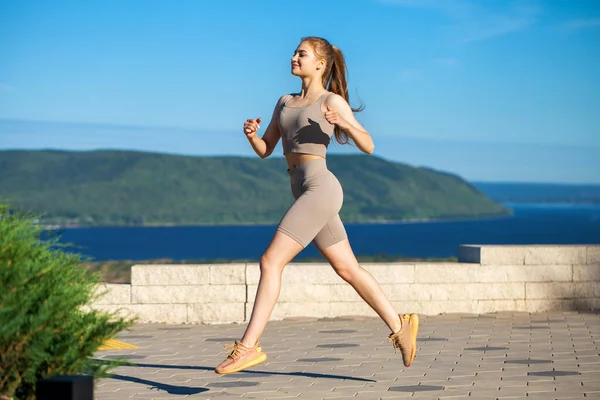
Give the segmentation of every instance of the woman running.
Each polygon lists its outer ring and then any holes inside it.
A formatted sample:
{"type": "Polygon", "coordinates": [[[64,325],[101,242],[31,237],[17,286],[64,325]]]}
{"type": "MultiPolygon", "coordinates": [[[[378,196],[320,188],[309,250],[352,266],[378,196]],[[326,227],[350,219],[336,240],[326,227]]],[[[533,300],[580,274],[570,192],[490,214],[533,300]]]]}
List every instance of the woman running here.
{"type": "Polygon", "coordinates": [[[352,250],[339,214],[343,201],[343,191],[339,181],[326,166],[326,150],[332,136],[341,144],[352,142],[364,153],[371,154],[374,149],[373,139],[354,117],[355,110],[349,106],[345,62],[342,52],[323,38],[307,37],[302,39],[291,60],[291,73],[302,80],[301,93],[282,96],[276,104],[271,120],[262,138],[256,135],[262,118],[246,120],[243,131],[258,157],[265,158],[271,155],[280,138],[287,163],[292,193],[296,200],[281,220],[270,244],[260,259],[260,278],[251,318],[241,341],[236,340],[229,355],[214,371],[219,374],[235,373],[263,362],[268,358],[258,343],[279,296],[283,269],[300,252],[312,242],[341,278],[350,284],[356,291],[381,318],[391,331],[388,338],[393,344],[395,352],[400,349],[405,367],[410,366],[415,356],[419,319],[417,314],[397,314],[378,283],[369,272],[360,266],[352,250]]]}

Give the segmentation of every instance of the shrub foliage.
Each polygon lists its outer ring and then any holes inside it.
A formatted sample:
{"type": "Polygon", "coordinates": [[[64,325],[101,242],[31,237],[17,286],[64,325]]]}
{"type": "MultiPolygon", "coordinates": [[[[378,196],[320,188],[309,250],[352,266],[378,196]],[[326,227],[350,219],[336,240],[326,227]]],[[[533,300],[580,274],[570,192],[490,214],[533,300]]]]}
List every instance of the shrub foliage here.
{"type": "Polygon", "coordinates": [[[98,290],[100,274],[91,274],[81,266],[81,256],[63,251],[56,235],[49,235],[38,225],[36,216],[12,209],[5,201],[0,201],[0,398],[34,399],[36,382],[47,377],[70,374],[90,374],[103,377],[113,365],[100,364],[91,357],[105,340],[112,338],[119,332],[131,326],[133,320],[91,309],[89,305],[101,295],[98,290]]]}

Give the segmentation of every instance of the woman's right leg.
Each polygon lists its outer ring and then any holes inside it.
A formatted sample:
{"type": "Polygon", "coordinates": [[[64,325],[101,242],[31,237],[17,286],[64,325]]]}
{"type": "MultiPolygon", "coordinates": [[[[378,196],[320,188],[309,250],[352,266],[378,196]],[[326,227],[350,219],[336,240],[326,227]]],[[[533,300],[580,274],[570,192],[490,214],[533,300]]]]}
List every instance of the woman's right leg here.
{"type": "Polygon", "coordinates": [[[260,263],[260,278],[253,308],[249,323],[241,341],[247,347],[252,347],[257,343],[259,338],[263,332],[279,296],[281,287],[281,283],[283,268],[304,248],[299,243],[280,231],[276,231],[271,243],[261,258],[260,263]]]}
{"type": "MultiPolygon", "coordinates": [[[[305,176],[298,171],[304,171],[305,166],[300,169],[289,171],[291,190],[295,200],[280,221],[274,236],[270,244],[260,260],[260,268],[261,274],[253,308],[249,323],[241,341],[244,346],[251,347],[255,345],[264,330],[270,316],[280,294],[281,283],[283,268],[311,241],[327,220],[320,223],[319,212],[322,208],[315,202],[311,185],[305,182],[305,176]]],[[[313,162],[312,165],[321,165],[322,162],[313,162]]]]}
{"type": "Polygon", "coordinates": [[[261,275],[250,320],[242,339],[236,342],[231,353],[225,361],[216,368],[216,373],[227,373],[236,372],[262,362],[267,359],[259,345],[258,341],[264,330],[279,296],[283,269],[315,236],[332,217],[337,214],[341,205],[342,196],[341,187],[338,183],[338,197],[326,196],[327,201],[323,201],[321,193],[329,184],[333,175],[327,172],[324,160],[314,160],[306,163],[290,172],[290,180],[292,192],[296,200],[281,219],[276,232],[269,246],[261,258],[260,265],[261,275]]]}
{"type": "Polygon", "coordinates": [[[282,218],[271,243],[262,257],[260,263],[261,275],[250,321],[241,342],[246,346],[254,346],[262,333],[270,316],[279,296],[283,269],[315,236],[340,208],[335,200],[324,201],[320,195],[323,186],[326,186],[333,175],[324,173],[326,171],[324,161],[317,160],[310,162],[311,168],[315,167],[312,175],[305,179],[302,174],[291,175],[291,188],[295,201],[282,218]],[[315,179],[315,175],[323,177],[315,179]]]}
{"type": "Polygon", "coordinates": [[[242,339],[233,343],[233,348],[227,358],[214,369],[217,374],[229,374],[243,370],[259,364],[265,361],[267,357],[258,344],[259,339],[264,330],[279,296],[283,269],[303,248],[298,242],[280,231],[276,231],[275,235],[260,261],[260,269],[261,273],[254,305],[250,320],[242,339]]]}

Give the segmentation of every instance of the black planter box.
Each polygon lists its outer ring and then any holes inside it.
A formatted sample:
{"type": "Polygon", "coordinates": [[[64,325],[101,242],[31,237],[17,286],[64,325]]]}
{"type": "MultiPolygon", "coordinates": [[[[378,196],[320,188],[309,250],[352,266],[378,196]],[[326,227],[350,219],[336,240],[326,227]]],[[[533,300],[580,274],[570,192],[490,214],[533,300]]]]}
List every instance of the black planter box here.
{"type": "Polygon", "coordinates": [[[78,375],[65,375],[63,376],[58,376],[39,381],[36,386],[36,394],[37,400],[93,400],[93,387],[94,382],[92,376],[78,375]]]}

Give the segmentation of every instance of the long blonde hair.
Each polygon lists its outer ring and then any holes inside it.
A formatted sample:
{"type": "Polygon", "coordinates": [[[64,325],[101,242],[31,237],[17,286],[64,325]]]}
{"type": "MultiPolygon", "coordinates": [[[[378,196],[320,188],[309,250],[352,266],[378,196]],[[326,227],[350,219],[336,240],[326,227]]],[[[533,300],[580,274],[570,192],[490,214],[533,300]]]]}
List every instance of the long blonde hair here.
{"type": "MultiPolygon", "coordinates": [[[[317,58],[326,60],[326,66],[322,77],[323,86],[330,92],[340,95],[349,103],[347,79],[347,68],[343,54],[339,48],[330,44],[327,40],[319,37],[309,36],[301,39],[301,43],[307,42],[313,50],[317,58]]],[[[336,141],[341,144],[349,143],[349,138],[337,125],[334,130],[336,141]]],[[[363,110],[364,106],[357,108],[352,108],[352,112],[359,112],[363,110]]]]}

